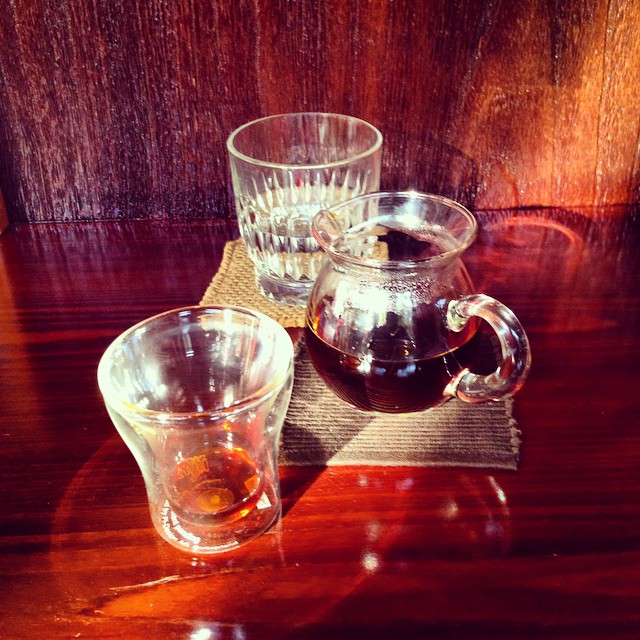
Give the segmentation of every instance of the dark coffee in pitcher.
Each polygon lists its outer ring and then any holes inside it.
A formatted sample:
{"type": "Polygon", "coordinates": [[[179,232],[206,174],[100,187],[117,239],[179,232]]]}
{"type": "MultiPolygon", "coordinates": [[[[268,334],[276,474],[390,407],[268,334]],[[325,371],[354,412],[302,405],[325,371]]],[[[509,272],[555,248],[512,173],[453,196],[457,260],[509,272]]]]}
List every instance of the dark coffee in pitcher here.
{"type": "Polygon", "coordinates": [[[318,317],[306,325],[305,336],[308,353],[319,375],[337,396],[360,410],[390,413],[417,412],[436,406],[445,400],[445,388],[459,372],[474,365],[478,352],[479,333],[477,322],[472,321],[459,333],[447,330],[441,321],[436,321],[433,314],[440,311],[436,308],[433,312],[415,316],[407,324],[393,312],[388,313],[385,322],[376,327],[367,338],[367,351],[357,354],[349,352],[347,343],[335,338],[343,327],[329,326],[318,317]],[[332,336],[330,344],[322,335],[332,336]]]}

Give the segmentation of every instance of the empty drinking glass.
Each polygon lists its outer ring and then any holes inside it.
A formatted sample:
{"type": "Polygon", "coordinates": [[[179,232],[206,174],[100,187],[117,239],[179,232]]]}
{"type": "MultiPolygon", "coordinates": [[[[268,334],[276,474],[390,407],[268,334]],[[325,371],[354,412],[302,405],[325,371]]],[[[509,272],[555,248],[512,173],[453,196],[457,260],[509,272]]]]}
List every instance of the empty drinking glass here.
{"type": "Polygon", "coordinates": [[[294,113],[266,117],[248,123],[235,130],[227,140],[240,233],[255,268],[257,285],[262,294],[277,302],[304,305],[319,268],[323,255],[311,232],[311,220],[318,211],[353,197],[379,188],[382,135],[374,126],[360,119],[346,115],[323,113],[294,113]]]}

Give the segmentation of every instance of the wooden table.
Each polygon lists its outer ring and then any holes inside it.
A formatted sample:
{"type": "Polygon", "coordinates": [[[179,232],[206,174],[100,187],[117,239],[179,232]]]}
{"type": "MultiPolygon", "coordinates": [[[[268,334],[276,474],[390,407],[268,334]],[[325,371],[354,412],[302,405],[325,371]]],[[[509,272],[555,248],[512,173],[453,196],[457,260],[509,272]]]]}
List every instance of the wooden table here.
{"type": "Polygon", "coordinates": [[[274,638],[518,638],[639,638],[640,634],[640,219],[637,209],[613,208],[581,211],[537,210],[478,212],[482,233],[465,260],[479,290],[498,297],[515,311],[529,332],[534,361],[528,382],[515,400],[515,414],[523,434],[521,465],[517,472],[461,468],[283,468],[284,519],[275,529],[240,550],[207,559],[192,558],[163,542],[151,527],[142,480],[133,459],[110,422],[96,386],[96,365],[107,344],[126,327],[161,310],[197,303],[220,262],[223,243],[234,231],[211,223],[187,224],[147,222],[13,226],[0,239],[0,638],[179,638],[192,640],[274,638]]]}

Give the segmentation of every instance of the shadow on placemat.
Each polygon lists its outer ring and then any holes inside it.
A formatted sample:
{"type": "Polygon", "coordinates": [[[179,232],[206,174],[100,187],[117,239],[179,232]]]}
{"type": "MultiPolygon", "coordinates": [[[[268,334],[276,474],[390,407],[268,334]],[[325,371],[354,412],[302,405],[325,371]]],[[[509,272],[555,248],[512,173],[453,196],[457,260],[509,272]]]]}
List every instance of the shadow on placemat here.
{"type": "MultiPolygon", "coordinates": [[[[440,466],[457,466],[516,470],[519,457],[520,434],[513,416],[511,400],[472,405],[453,399],[439,407],[420,413],[400,415],[362,412],[352,408],[334,395],[316,373],[302,342],[297,347],[294,388],[282,435],[280,461],[282,465],[315,466],[349,465],[440,466]]],[[[240,239],[226,243],[221,266],[204,294],[201,304],[221,304],[247,307],[265,313],[286,327],[304,327],[304,308],[277,304],[263,297],[256,287],[253,266],[240,239]]]]}
{"type": "Polygon", "coordinates": [[[337,398],[325,385],[314,369],[302,343],[296,357],[294,388],[283,431],[280,462],[285,465],[459,466],[516,470],[518,464],[519,444],[519,432],[513,418],[511,400],[480,405],[469,405],[457,400],[452,400],[436,408],[420,413],[400,415],[358,411],[337,398]]]}

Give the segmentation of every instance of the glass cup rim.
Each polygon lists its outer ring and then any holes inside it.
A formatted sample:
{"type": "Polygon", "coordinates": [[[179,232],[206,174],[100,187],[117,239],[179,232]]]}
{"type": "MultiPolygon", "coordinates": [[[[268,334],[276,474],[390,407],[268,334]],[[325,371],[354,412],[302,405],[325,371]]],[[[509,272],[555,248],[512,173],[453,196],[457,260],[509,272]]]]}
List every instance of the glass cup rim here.
{"type": "Polygon", "coordinates": [[[275,114],[262,117],[247,122],[236,128],[227,138],[226,145],[230,155],[245,162],[263,167],[273,168],[282,170],[305,169],[323,169],[339,167],[359,161],[376,153],[382,145],[383,137],[378,128],[360,117],[337,113],[318,111],[305,111],[303,112],[295,112],[275,114]],[[324,116],[334,119],[342,119],[359,123],[365,125],[375,136],[375,141],[369,148],[362,152],[344,159],[325,163],[298,164],[269,162],[240,152],[235,145],[235,139],[241,132],[257,124],[276,119],[299,118],[306,116],[324,116]]]}
{"type": "Polygon", "coordinates": [[[108,346],[101,357],[97,368],[98,387],[108,407],[112,408],[125,417],[132,417],[137,421],[154,424],[161,427],[170,424],[174,428],[179,422],[202,418],[219,419],[251,408],[278,392],[285,384],[293,362],[294,352],[293,342],[285,328],[272,318],[258,311],[238,306],[214,305],[193,305],[167,310],[144,319],[120,333],[108,346]],[[209,311],[220,312],[229,311],[244,316],[250,316],[268,324],[274,329],[274,333],[282,338],[281,350],[278,351],[278,357],[289,360],[289,365],[265,384],[250,394],[226,406],[222,406],[200,412],[175,412],[146,409],[123,400],[109,379],[112,356],[125,342],[129,337],[142,328],[166,317],[183,313],[205,312],[209,311]]]}
{"type": "Polygon", "coordinates": [[[438,194],[421,192],[416,190],[406,190],[404,191],[377,191],[363,194],[337,204],[327,209],[328,213],[338,213],[348,207],[364,201],[389,199],[430,201],[439,203],[459,213],[469,223],[469,232],[465,239],[453,249],[429,257],[412,260],[382,260],[374,258],[356,256],[337,249],[330,243],[326,241],[318,231],[316,221],[323,212],[319,212],[312,218],[312,232],[315,239],[324,251],[334,258],[345,261],[351,264],[379,268],[404,269],[421,265],[426,266],[449,261],[459,256],[472,245],[478,235],[478,223],[474,215],[462,204],[454,200],[438,194]]]}

